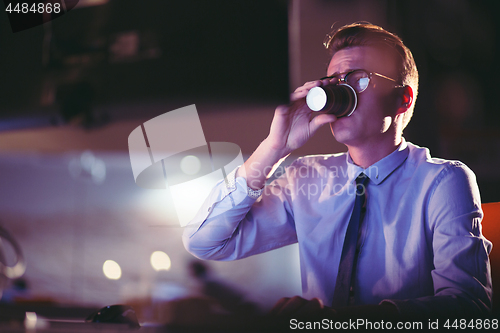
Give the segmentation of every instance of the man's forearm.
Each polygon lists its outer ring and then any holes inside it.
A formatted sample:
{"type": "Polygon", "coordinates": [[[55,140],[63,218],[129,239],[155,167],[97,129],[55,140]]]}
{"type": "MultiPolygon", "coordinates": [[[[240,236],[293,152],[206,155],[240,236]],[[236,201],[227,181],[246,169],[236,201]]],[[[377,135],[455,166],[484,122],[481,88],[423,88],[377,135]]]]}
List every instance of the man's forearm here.
{"type": "Polygon", "coordinates": [[[245,178],[249,187],[255,190],[261,189],[265,184],[266,180],[270,177],[281,163],[288,155],[284,152],[272,148],[268,141],[264,140],[244,164],[243,166],[238,169],[236,176],[245,178]]]}

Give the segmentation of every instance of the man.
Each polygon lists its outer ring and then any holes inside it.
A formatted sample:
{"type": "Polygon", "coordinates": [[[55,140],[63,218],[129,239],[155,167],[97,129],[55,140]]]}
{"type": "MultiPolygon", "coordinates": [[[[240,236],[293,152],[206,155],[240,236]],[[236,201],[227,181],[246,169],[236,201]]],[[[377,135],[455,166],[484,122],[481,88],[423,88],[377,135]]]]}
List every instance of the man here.
{"type": "Polygon", "coordinates": [[[406,142],[402,134],[412,115],[418,88],[418,74],[411,52],[398,37],[377,26],[369,24],[354,24],[338,28],[326,45],[332,53],[326,78],[304,84],[291,95],[291,104],[279,106],[276,110],[269,134],[247,161],[214,189],[196,217],[185,230],[183,241],[189,252],[202,259],[229,260],[242,258],[298,242],[300,253],[303,298],[281,299],[273,312],[293,315],[327,308],[330,316],[375,314],[481,316],[490,312],[492,292],[488,255],[492,244],[482,236],[480,223],[482,218],[479,193],[474,174],[461,162],[431,158],[428,150],[406,142]],[[356,92],[358,104],[351,116],[338,118],[329,114],[313,115],[304,100],[310,88],[340,83],[350,84],[356,92]],[[272,169],[293,151],[303,145],[318,128],[328,123],[336,140],[348,146],[348,153],[304,157],[294,162],[281,177],[264,187],[272,169]]]}

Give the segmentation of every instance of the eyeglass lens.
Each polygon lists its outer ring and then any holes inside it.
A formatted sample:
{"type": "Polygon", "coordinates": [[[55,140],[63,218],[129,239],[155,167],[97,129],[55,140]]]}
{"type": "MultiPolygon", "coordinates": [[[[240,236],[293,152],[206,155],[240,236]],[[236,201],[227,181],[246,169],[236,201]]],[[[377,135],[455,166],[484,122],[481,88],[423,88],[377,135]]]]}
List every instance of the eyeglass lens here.
{"type": "Polygon", "coordinates": [[[364,91],[368,86],[370,82],[370,78],[368,73],[365,72],[360,70],[357,70],[347,74],[344,79],[345,82],[355,89],[356,92],[360,93],[364,91]]]}

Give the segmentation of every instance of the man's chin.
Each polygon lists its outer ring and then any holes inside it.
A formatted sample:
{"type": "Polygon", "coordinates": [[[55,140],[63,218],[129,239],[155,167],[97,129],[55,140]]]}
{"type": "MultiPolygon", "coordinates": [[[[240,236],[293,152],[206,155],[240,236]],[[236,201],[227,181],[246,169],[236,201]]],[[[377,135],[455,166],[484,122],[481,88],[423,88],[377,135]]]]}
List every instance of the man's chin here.
{"type": "Polygon", "coordinates": [[[333,131],[333,129],[332,128],[332,133],[336,141],[340,143],[345,145],[349,145],[349,141],[350,143],[352,140],[350,133],[348,133],[345,131],[333,131]]]}

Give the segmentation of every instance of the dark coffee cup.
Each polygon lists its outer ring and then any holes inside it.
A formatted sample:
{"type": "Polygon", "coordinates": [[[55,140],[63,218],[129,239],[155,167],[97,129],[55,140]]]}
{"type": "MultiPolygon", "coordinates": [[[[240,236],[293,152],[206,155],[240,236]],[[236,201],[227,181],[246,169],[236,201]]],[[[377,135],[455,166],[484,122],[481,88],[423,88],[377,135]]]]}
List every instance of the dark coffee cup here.
{"type": "Polygon", "coordinates": [[[321,111],[325,113],[334,114],[337,118],[349,116],[353,113],[357,105],[357,96],[355,90],[349,85],[341,83],[339,84],[329,85],[311,88],[306,97],[306,102],[309,108],[314,111],[321,111]]]}

